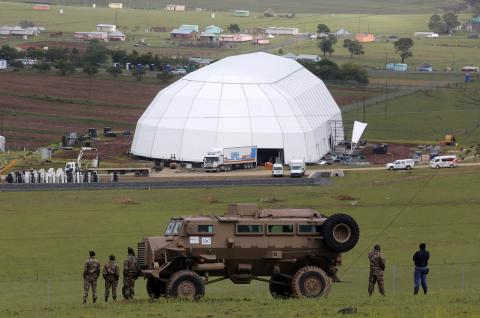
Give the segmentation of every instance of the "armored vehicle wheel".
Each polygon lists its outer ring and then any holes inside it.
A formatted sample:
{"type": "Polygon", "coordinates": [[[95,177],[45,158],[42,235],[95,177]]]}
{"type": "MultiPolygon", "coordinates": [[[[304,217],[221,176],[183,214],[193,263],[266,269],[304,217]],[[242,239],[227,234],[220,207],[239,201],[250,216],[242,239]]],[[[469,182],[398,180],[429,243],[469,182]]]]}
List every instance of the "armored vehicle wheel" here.
{"type": "Polygon", "coordinates": [[[334,252],[341,253],[351,250],[357,243],[359,239],[359,227],[356,221],[348,215],[344,214],[334,214],[325,221],[321,228],[321,235],[323,236],[325,245],[334,252]]]}
{"type": "Polygon", "coordinates": [[[278,299],[287,299],[292,297],[292,295],[291,280],[283,276],[277,275],[273,276],[271,276],[269,284],[269,289],[271,294],[273,298],[278,299]],[[274,283],[273,281],[281,283],[283,284],[280,284],[274,283]]]}
{"type": "Polygon", "coordinates": [[[165,283],[157,279],[153,278],[148,278],[146,286],[147,292],[151,298],[157,299],[158,298],[163,294],[165,294],[165,290],[166,286],[165,283]]]}
{"type": "Polygon", "coordinates": [[[306,266],[299,269],[295,274],[292,279],[292,292],[295,297],[300,297],[315,298],[329,295],[331,284],[330,279],[327,275],[321,268],[314,266],[306,266]]]}
{"type": "Polygon", "coordinates": [[[188,299],[198,299],[204,297],[205,289],[204,284],[200,276],[194,272],[189,270],[182,270],[174,273],[170,278],[166,286],[166,295],[170,297],[188,299]]]}

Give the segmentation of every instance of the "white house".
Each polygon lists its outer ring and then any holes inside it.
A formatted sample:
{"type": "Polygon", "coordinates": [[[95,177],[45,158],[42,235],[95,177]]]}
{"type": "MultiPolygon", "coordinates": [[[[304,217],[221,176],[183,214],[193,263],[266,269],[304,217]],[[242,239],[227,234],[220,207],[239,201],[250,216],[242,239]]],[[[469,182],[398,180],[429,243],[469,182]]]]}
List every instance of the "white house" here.
{"type": "Polygon", "coordinates": [[[96,27],[96,31],[99,32],[112,32],[116,31],[116,25],[106,24],[97,24],[96,27]]]}
{"type": "Polygon", "coordinates": [[[265,33],[277,35],[296,35],[299,33],[299,29],[298,28],[282,27],[269,27],[265,29],[265,33]]]}
{"type": "Polygon", "coordinates": [[[186,6],[185,5],[173,4],[169,4],[166,6],[166,10],[169,11],[184,11],[186,10],[186,6]]]}

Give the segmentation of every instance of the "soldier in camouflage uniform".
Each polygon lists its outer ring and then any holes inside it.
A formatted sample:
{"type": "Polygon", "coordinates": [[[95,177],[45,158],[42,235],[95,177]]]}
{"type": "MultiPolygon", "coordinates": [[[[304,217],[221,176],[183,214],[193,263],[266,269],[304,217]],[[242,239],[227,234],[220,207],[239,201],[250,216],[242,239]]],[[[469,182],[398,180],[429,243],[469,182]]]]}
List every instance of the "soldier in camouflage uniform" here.
{"type": "Polygon", "coordinates": [[[370,263],[370,270],[368,292],[371,297],[374,290],[375,283],[378,283],[379,292],[385,297],[384,285],[384,281],[385,259],[380,250],[380,245],[376,244],[374,247],[373,251],[370,252],[368,256],[370,263]]]}
{"type": "Polygon", "coordinates": [[[133,299],[134,293],[134,284],[136,279],[138,275],[138,267],[136,258],[133,249],[129,247],[128,250],[128,256],[123,265],[123,276],[124,284],[122,290],[123,297],[128,300],[129,299],[133,299]]]}
{"type": "Polygon", "coordinates": [[[99,261],[95,259],[95,254],[94,250],[89,252],[89,257],[85,263],[83,273],[84,282],[84,286],[83,303],[86,303],[88,296],[88,292],[91,285],[92,290],[93,302],[94,304],[97,298],[96,293],[97,280],[99,276],[100,272],[100,265],[99,261]]]}
{"type": "Polygon", "coordinates": [[[109,262],[104,266],[102,273],[102,275],[105,281],[105,302],[107,302],[109,297],[110,289],[112,290],[112,297],[115,302],[116,298],[116,291],[119,279],[119,271],[118,266],[115,261],[115,256],[110,254],[109,258],[109,262]]]}

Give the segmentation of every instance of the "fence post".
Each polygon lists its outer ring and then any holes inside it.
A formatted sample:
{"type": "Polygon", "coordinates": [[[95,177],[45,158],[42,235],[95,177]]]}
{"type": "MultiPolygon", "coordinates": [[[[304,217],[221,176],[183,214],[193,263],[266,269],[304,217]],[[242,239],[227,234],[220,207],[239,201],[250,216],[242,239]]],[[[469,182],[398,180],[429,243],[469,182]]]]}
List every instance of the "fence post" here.
{"type": "Polygon", "coordinates": [[[395,295],[396,291],[396,264],[394,264],[392,268],[392,295],[395,295]]]}
{"type": "Polygon", "coordinates": [[[52,306],[51,305],[51,281],[49,278],[48,283],[48,307],[52,306]]]}

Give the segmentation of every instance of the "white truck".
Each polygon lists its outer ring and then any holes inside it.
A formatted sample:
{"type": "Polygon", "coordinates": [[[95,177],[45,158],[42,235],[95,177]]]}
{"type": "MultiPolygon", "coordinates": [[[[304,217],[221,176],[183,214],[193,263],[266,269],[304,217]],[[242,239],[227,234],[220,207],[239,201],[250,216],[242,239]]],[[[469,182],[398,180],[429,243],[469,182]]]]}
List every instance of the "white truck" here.
{"type": "Polygon", "coordinates": [[[282,164],[280,163],[274,163],[272,167],[272,176],[275,177],[283,177],[284,175],[284,168],[282,164]]]}
{"type": "Polygon", "coordinates": [[[293,177],[303,177],[305,173],[305,161],[302,159],[293,159],[289,161],[290,171],[290,176],[293,177]]]}
{"type": "Polygon", "coordinates": [[[236,168],[240,168],[243,169],[248,168],[252,168],[256,167],[257,163],[257,146],[245,146],[243,147],[236,147],[220,149],[216,148],[208,152],[203,161],[204,165],[204,171],[209,172],[229,171],[236,168]]]}

